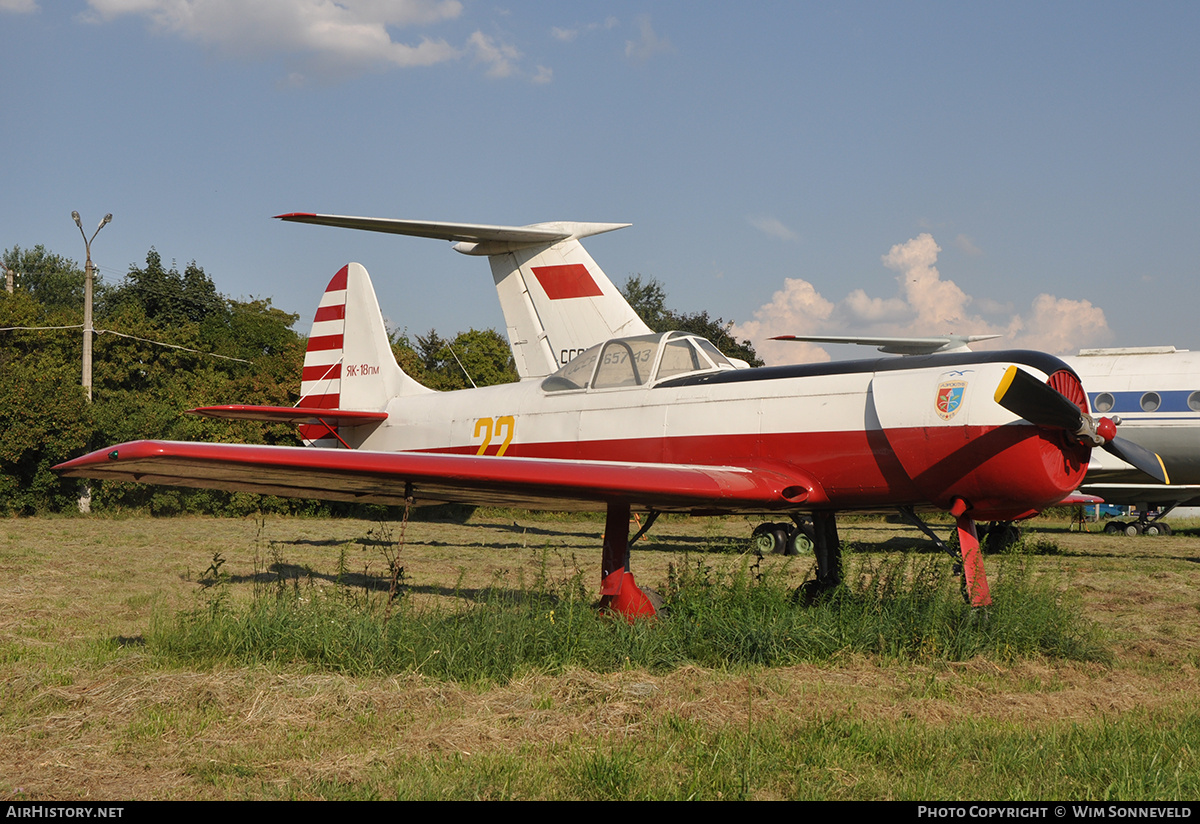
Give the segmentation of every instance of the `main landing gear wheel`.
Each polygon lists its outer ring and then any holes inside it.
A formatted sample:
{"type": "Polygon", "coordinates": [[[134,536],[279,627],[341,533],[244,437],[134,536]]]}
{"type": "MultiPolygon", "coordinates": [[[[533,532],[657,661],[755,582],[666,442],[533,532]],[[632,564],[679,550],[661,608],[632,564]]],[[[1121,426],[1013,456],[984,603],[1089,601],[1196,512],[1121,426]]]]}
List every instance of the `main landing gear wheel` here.
{"type": "Polygon", "coordinates": [[[752,534],[751,541],[756,551],[763,555],[774,554],[783,554],[787,551],[788,537],[788,526],[784,524],[772,523],[768,522],[758,525],[752,534]]]}
{"type": "Polygon", "coordinates": [[[995,554],[1011,548],[1020,541],[1020,528],[1009,521],[999,521],[990,523],[980,536],[982,551],[988,554],[995,554]]]}
{"type": "Polygon", "coordinates": [[[752,534],[751,540],[754,549],[763,555],[780,554],[791,556],[812,553],[814,546],[814,536],[812,526],[806,523],[800,525],[767,522],[759,525],[752,534]]]}
{"type": "Polygon", "coordinates": [[[788,536],[785,555],[792,556],[813,554],[815,545],[815,538],[811,525],[806,523],[793,527],[788,536]]]}

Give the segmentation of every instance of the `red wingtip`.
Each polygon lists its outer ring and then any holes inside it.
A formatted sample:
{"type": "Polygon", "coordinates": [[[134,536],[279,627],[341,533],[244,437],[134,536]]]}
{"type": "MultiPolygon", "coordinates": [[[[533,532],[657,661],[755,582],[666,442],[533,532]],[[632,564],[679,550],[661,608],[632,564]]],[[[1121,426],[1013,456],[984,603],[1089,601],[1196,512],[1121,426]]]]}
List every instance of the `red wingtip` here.
{"type": "Polygon", "coordinates": [[[311,217],[315,216],[315,213],[307,213],[297,212],[295,213],[285,213],[274,216],[275,219],[281,219],[285,220],[306,217],[311,217]]]}

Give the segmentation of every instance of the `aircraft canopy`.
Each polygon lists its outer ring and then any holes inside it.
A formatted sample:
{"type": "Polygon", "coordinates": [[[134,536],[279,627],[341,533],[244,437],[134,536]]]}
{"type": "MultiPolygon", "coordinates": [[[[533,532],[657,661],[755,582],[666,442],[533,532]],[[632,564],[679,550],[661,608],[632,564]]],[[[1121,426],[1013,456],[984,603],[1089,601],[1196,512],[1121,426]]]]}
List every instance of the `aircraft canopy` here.
{"type": "Polygon", "coordinates": [[[735,365],[707,340],[680,331],[612,339],[584,351],[543,381],[542,388],[548,392],[590,389],[598,390],[647,385],[688,374],[735,369],[735,365]]]}

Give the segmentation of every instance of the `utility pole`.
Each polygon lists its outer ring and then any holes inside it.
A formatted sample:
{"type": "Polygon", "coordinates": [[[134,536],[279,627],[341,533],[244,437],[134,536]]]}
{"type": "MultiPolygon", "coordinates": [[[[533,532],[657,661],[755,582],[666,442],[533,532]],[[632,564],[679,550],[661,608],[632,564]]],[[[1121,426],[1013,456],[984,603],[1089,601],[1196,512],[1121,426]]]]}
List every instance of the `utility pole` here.
{"type": "Polygon", "coordinates": [[[14,293],[15,272],[1,261],[0,264],[0,268],[4,269],[6,273],[6,290],[9,295],[14,293]]]}
{"type": "Polygon", "coordinates": [[[93,266],[90,254],[90,245],[100,230],[112,220],[112,213],[107,214],[100,223],[90,239],[85,234],[78,211],[72,211],[72,216],[84,240],[86,257],[85,274],[82,383],[90,403],[92,399],[92,345],[94,332],[93,321],[93,266]]]}
{"type": "MultiPolygon", "coordinates": [[[[112,220],[112,213],[107,214],[102,220],[90,239],[85,234],[78,211],[72,211],[72,217],[84,238],[86,256],[85,273],[82,384],[85,390],[89,404],[92,400],[92,346],[94,330],[93,323],[93,266],[90,254],[90,245],[100,230],[112,220]]],[[[82,513],[90,512],[91,486],[86,483],[79,499],[79,508],[82,513]]]]}

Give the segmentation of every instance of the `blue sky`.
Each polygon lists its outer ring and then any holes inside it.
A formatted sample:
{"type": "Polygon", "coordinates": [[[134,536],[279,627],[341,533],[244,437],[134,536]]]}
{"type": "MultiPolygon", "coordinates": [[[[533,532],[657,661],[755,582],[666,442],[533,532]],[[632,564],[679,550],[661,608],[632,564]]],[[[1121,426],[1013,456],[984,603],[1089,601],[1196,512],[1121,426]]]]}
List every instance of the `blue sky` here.
{"type": "MultiPolygon", "coordinates": [[[[106,211],[115,217],[95,241],[93,259],[115,281],[153,245],[166,260],[199,263],[227,295],[267,297],[308,323],[325,283],[341,264],[356,259],[370,270],[390,325],[415,332],[503,326],[487,266],[441,242],[280,223],[271,215],[299,211],[505,224],[558,220],[629,222],[634,226],[585,243],[614,282],[636,272],[662,280],[673,308],[736,319],[743,334],[1005,333],[1004,343],[1067,352],[1080,346],[1169,344],[1200,350],[1195,298],[1200,270],[1200,5],[1192,3],[598,3],[594,4],[325,0],[0,0],[0,142],[4,159],[0,247],[39,245],[81,260],[84,246],[69,214],[78,208],[90,232],[106,211]]],[[[814,348],[767,342],[758,349],[769,360],[825,357],[814,348]]]]}

